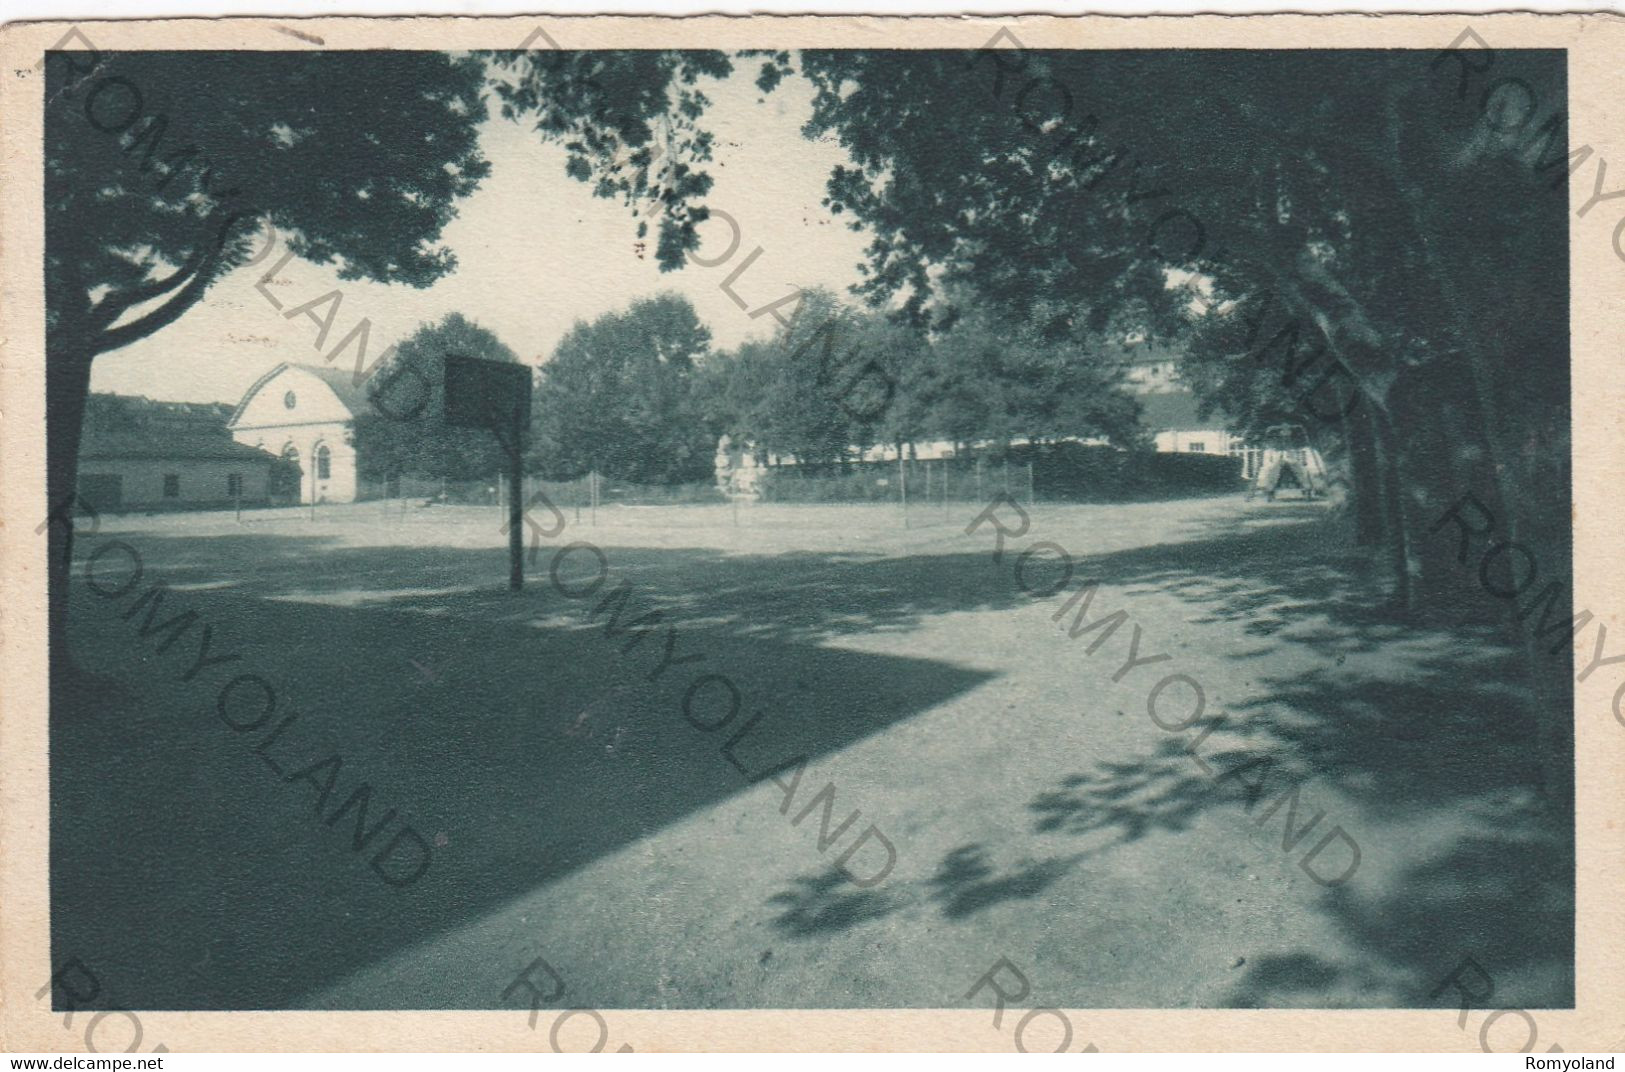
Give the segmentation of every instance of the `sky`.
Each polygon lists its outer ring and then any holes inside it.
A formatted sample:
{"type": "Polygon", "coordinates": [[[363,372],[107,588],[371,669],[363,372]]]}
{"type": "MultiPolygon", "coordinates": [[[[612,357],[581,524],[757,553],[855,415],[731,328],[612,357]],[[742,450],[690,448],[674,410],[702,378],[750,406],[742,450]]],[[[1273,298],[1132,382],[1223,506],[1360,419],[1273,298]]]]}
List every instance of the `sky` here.
{"type": "MultiPolygon", "coordinates": [[[[729,79],[705,86],[714,104],[703,120],[718,140],[709,169],[715,184],[705,200],[715,217],[702,226],[698,262],[663,274],[654,261],[652,233],[640,258],[635,220],[619,200],[594,198],[589,186],[564,175],[565,151],[544,142],[525,125],[494,116],[483,123],[480,143],[493,171],[476,192],[463,201],[441,239],[458,257],[457,270],[427,289],[338,279],[334,270],[295,257],[272,280],[257,286],[282,255],[281,249],[226,276],[175,323],[130,346],[97,357],[91,389],[168,400],[237,402],[258,377],[281,361],[319,364],[363,317],[371,321],[367,362],[426,323],[457,311],[493,331],[528,363],[541,364],[573,323],[626,307],[637,298],[671,290],[690,299],[720,349],[778,327],[771,314],[748,315],[800,287],[827,287],[841,293],[860,278],[857,267],[869,237],[849,229],[850,215],[834,217],[821,204],[827,174],[847,156],[833,140],[810,142],[799,133],[811,110],[811,86],[796,77],[765,96],[753,85],[757,63],[745,59],[729,79]],[[327,304],[288,320],[285,313],[337,289],[343,294],[336,312],[327,304]],[[731,285],[745,309],[727,295],[722,284],[760,247],[761,252],[731,285]],[[331,333],[318,350],[316,316],[335,314],[331,333]],[[739,238],[732,255],[733,230],[718,212],[737,219],[739,238]],[[280,311],[263,294],[282,302],[280,311]]],[[[353,343],[337,360],[354,368],[353,343]]]]}

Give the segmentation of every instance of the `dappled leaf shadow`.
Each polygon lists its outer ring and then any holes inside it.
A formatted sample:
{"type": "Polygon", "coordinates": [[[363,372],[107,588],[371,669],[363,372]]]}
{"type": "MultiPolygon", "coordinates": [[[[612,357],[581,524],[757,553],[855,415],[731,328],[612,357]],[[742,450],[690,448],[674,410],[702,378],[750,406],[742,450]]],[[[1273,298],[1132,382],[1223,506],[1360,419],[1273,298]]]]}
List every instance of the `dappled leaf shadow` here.
{"type": "Polygon", "coordinates": [[[930,881],[932,900],[942,903],[944,916],[951,920],[961,919],[1000,902],[1034,898],[1065,874],[1081,859],[1081,854],[1029,863],[1008,874],[996,878],[982,845],[972,844],[957,848],[947,855],[930,881]]]}
{"type": "Polygon", "coordinates": [[[842,869],[833,866],[822,872],[796,878],[793,888],[769,897],[769,904],[782,906],[782,911],[772,922],[775,928],[792,938],[810,938],[846,929],[887,916],[902,906],[894,894],[878,890],[858,888],[842,869]]]}
{"type": "Polygon", "coordinates": [[[1572,853],[1562,838],[1522,823],[1494,834],[1464,836],[1440,854],[1413,864],[1376,892],[1361,892],[1356,883],[1322,892],[1321,906],[1355,954],[1334,959],[1320,951],[1260,956],[1219,1003],[1228,1007],[1265,1008],[1386,1004],[1411,1007],[1459,1007],[1463,995],[1446,980],[1470,958],[1474,966],[1460,976],[1468,990],[1482,995],[1487,981],[1494,986],[1492,1008],[1561,1008],[1573,1006],[1572,853]]]}
{"type": "MultiPolygon", "coordinates": [[[[1248,753],[1232,751],[1203,755],[1218,777],[1203,774],[1180,739],[1168,738],[1159,742],[1148,757],[1124,762],[1104,761],[1090,771],[1067,776],[1057,789],[1040,792],[1027,806],[1037,817],[1033,826],[1036,833],[1061,833],[1081,835],[1103,830],[1115,833],[1119,841],[1135,841],[1154,831],[1184,831],[1207,807],[1224,802],[1250,803],[1259,790],[1259,777],[1226,783],[1224,775],[1259,757],[1248,753]]],[[[1286,771],[1285,761],[1272,757],[1272,766],[1286,771]]]]}
{"type": "Polygon", "coordinates": [[[1433,991],[1467,954],[1484,964],[1498,983],[1496,1005],[1561,1006],[1573,1000],[1573,834],[1562,799],[1536,804],[1543,783],[1528,665],[1496,617],[1479,615],[1470,595],[1419,620],[1402,621],[1383,603],[1364,557],[1328,540],[1320,524],[1269,522],[1265,542],[1243,522],[1207,541],[1139,548],[1090,558],[1079,570],[1137,590],[1170,593],[1199,611],[1195,623],[1236,622],[1244,634],[1268,639],[1268,646],[1226,653],[1231,660],[1296,657],[1297,672],[1252,676],[1250,694],[1227,702],[1226,725],[1201,750],[1212,776],[1195,765],[1186,746],[1207,724],[1169,735],[1142,758],[1103,761],[1039,794],[1028,804],[1038,833],[1082,837],[1108,830],[1125,843],[1158,831],[1187,830],[1208,808],[1246,806],[1250,798],[1240,780],[1225,776],[1252,757],[1269,756],[1272,766],[1256,794],[1275,799],[1311,778],[1357,805],[1361,831],[1406,830],[1405,840],[1382,846],[1395,867],[1319,893],[1317,904],[1340,937],[1339,948],[1273,951],[1255,958],[1220,1003],[1242,1007],[1448,1005],[1460,996],[1433,991]]]}

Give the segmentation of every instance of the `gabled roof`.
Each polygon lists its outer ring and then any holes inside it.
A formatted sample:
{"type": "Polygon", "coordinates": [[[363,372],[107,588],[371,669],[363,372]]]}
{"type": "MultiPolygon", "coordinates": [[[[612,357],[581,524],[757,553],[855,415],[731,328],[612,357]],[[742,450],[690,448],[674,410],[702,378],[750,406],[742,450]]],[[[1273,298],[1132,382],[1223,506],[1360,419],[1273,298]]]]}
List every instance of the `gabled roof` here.
{"type": "Polygon", "coordinates": [[[134,434],[128,432],[92,433],[88,430],[81,443],[80,459],[138,459],[215,460],[271,463],[276,457],[266,451],[247,446],[229,438],[174,431],[134,434]]]}
{"type": "Polygon", "coordinates": [[[317,366],[291,362],[281,362],[253,383],[235,408],[227,422],[228,427],[235,426],[248,404],[260,390],[287,369],[296,369],[307,373],[323,381],[337,395],[341,402],[352,415],[358,415],[371,405],[371,397],[364,383],[356,384],[354,374],[334,366],[317,366]]]}
{"type": "Polygon", "coordinates": [[[1187,390],[1169,392],[1144,393],[1135,396],[1142,406],[1140,422],[1147,429],[1153,431],[1215,429],[1229,427],[1230,421],[1224,413],[1214,412],[1204,419],[1199,413],[1199,401],[1195,394],[1187,390]]]}
{"type": "Polygon", "coordinates": [[[88,459],[140,459],[260,461],[270,462],[274,456],[233,441],[224,419],[229,407],[216,403],[173,403],[156,401],[142,397],[95,393],[88,398],[80,446],[80,457],[88,459]]]}

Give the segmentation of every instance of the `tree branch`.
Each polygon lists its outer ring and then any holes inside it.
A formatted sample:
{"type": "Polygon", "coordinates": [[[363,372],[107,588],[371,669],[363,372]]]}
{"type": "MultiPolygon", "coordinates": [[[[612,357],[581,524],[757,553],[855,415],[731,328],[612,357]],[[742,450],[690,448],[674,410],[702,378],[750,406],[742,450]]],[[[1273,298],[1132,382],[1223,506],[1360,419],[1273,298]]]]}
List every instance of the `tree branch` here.
{"type": "Polygon", "coordinates": [[[147,281],[119,293],[107,295],[92,311],[90,327],[96,332],[105,329],[132,307],[161,296],[195,276],[208,258],[207,245],[199,244],[194,251],[174,273],[161,279],[147,281]]]}
{"type": "Polygon", "coordinates": [[[201,298],[213,279],[213,268],[218,262],[216,255],[205,255],[205,265],[196,270],[184,287],[158,308],[129,323],[113,328],[106,328],[92,338],[91,354],[99,354],[126,346],[157,331],[175,321],[201,298]]]}

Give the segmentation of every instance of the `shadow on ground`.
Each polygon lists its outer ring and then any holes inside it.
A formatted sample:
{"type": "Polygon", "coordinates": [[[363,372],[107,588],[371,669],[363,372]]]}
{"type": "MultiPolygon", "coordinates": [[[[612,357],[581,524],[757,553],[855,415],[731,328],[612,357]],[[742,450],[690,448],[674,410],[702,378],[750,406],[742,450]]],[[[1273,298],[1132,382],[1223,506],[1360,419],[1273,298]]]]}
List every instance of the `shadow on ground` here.
{"type": "MultiPolygon", "coordinates": [[[[111,1000],[136,1008],[296,1008],[303,997],[361,967],[461,924],[743,790],[753,778],[800,756],[814,761],[990,680],[991,674],[955,664],[816,646],[802,638],[818,624],[844,632],[866,616],[890,622],[953,601],[936,586],[862,577],[841,588],[842,564],[796,556],[793,570],[823,571],[822,598],[806,607],[792,591],[725,618],[700,552],[628,553],[626,570],[665,579],[665,588],[639,582],[618,633],[586,614],[601,596],[571,604],[541,583],[518,595],[476,587],[500,574],[501,555],[478,551],[320,550],[320,541],[259,536],[182,540],[136,536],[144,578],[122,596],[131,561],[122,551],[98,558],[94,589],[75,571],[72,629],[77,657],[95,675],[55,698],[51,720],[53,951],[58,960],[76,955],[110,981],[111,1000]],[[391,888],[368,863],[404,820],[432,847],[428,872],[406,888],[391,888]],[[677,628],[672,651],[663,628],[639,639],[628,621],[657,604],[677,628]],[[363,782],[373,787],[367,819],[333,813],[363,782]],[[173,585],[152,621],[134,600],[157,580],[173,585]],[[732,750],[744,774],[723,755],[722,744],[759,709],[765,719],[732,750]],[[207,626],[210,658],[237,657],[184,680],[207,626]],[[198,617],[171,645],[165,622],[191,611],[198,617]],[[726,684],[705,674],[726,674],[741,696],[735,713],[726,684]],[[240,673],[264,679],[221,692],[240,673]],[[355,851],[376,821],[384,835],[355,851]],[[275,740],[266,740],[288,714],[298,716],[275,740]]],[[[784,927],[815,930],[876,910],[868,898],[833,894],[826,879],[803,891],[813,906],[784,905],[784,927]]],[[[403,877],[416,858],[409,845],[382,866],[403,877]]],[[[496,993],[466,996],[470,1006],[505,1004],[496,993]]]]}
{"type": "MultiPolygon", "coordinates": [[[[337,547],[318,537],[253,535],[184,539],[133,535],[149,575],[175,585],[166,611],[196,609],[192,632],[165,652],[125,614],[133,597],[102,599],[75,575],[74,632],[82,661],[108,676],[52,703],[53,953],[104,966],[118,1003],[143,1008],[282,1008],[358,968],[441,933],[740,791],[748,782],[720,753],[726,733],[699,729],[683,716],[684,691],[704,672],[728,673],[744,695],[735,728],[760,707],[772,713],[735,757],[751,771],[836,751],[992,679],[965,662],[875,655],[821,644],[845,636],[913,629],[932,616],[1029,602],[985,552],[880,557],[851,554],[723,555],[704,550],[607,549],[608,581],[593,589],[594,558],[583,551],[560,564],[568,599],[548,583],[545,552],[525,594],[500,591],[501,551],[337,547]],[[387,887],[352,848],[351,822],[321,819],[362,780],[375,787],[374,812],[393,807],[434,845],[431,870],[406,890],[387,887]],[[260,673],[278,692],[278,712],[301,713],[272,751],[284,773],[341,754],[343,769],[328,801],[313,780],[286,782],[253,751],[266,735],[230,730],[215,709],[220,687],[238,673],[260,673]],[[182,682],[204,624],[213,627],[213,652],[242,656],[182,682]],[[632,585],[613,636],[587,613],[624,579],[632,585]],[[674,656],[704,655],[661,672],[666,624],[677,626],[674,656]],[[630,621],[655,610],[665,621],[639,641],[630,621]]],[[[1436,983],[1471,954],[1525,1007],[1572,1002],[1573,862],[1569,828],[1533,817],[1516,796],[1536,783],[1526,688],[1513,654],[1492,626],[1418,627],[1384,615],[1363,555],[1327,540],[1322,509],[1279,504],[1194,540],[1078,559],[1078,577],[1184,600],[1202,623],[1235,622],[1238,645],[1222,657],[1272,670],[1286,651],[1308,668],[1253,679],[1252,698],[1232,707],[1214,767],[1268,753],[1276,787],[1318,777],[1392,827],[1477,817],[1380,880],[1323,892],[1320,909],[1359,959],[1314,948],[1255,957],[1220,1005],[1450,1005],[1436,983]]],[[[921,903],[957,925],[995,904],[1040,898],[1085,855],[1157,830],[1183,830],[1208,808],[1242,806],[1197,769],[1174,736],[1143,757],[1081,770],[1031,800],[1019,865],[1000,874],[978,843],[953,848],[919,890],[860,890],[832,867],[809,872],[765,905],[778,932],[801,940],[864,926],[921,903]]],[[[691,698],[693,722],[723,719],[723,690],[691,698]]]]}
{"type": "MultiPolygon", "coordinates": [[[[1247,1007],[1358,1005],[1451,1006],[1461,998],[1439,982],[1471,955],[1498,982],[1496,1006],[1567,1007],[1573,1003],[1574,895],[1572,801],[1538,803],[1542,777],[1534,707],[1523,655],[1477,593],[1465,568],[1460,601],[1433,609],[1432,626],[1400,621],[1380,605],[1380,587],[1362,555],[1328,540],[1311,507],[1274,507],[1267,528],[1236,527],[1210,540],[1099,556],[1080,564],[1080,572],[1143,591],[1171,592],[1200,611],[1192,622],[1233,622],[1264,643],[1224,653],[1231,660],[1278,665],[1283,653],[1298,652],[1299,672],[1254,677],[1249,698],[1228,707],[1221,732],[1201,752],[1213,775],[1193,763],[1187,744],[1220,721],[1211,716],[1181,734],[1170,734],[1141,759],[1101,762],[1031,799],[1033,833],[1135,841],[1154,831],[1182,831],[1213,807],[1250,812],[1258,801],[1316,781],[1354,802],[1370,830],[1408,832],[1397,874],[1374,873],[1319,894],[1320,907],[1352,956],[1319,948],[1257,958],[1218,1004],[1247,1007]]],[[[1566,651],[1548,668],[1567,712],[1572,706],[1566,651]]]]}

